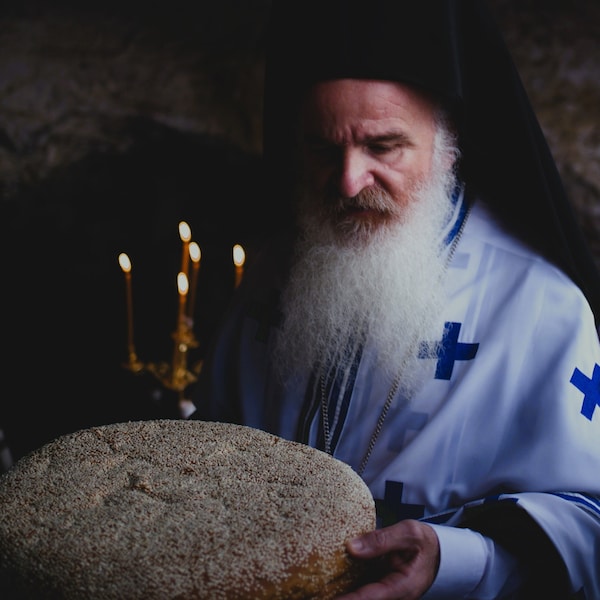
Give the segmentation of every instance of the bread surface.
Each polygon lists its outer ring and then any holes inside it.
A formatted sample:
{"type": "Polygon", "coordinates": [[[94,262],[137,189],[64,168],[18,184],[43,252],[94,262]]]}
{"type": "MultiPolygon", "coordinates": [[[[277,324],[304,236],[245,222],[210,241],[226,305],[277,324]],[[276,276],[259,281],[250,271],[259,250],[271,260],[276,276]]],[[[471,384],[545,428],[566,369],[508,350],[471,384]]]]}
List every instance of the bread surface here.
{"type": "Polygon", "coordinates": [[[364,482],[349,466],[320,451],[249,427],[213,422],[177,420],[158,420],[120,423],[86,429],[58,438],[21,459],[0,481],[0,598],[115,600],[156,599],[200,600],[241,599],[329,599],[355,586],[364,569],[345,552],[345,540],[375,527],[374,501],[364,482]]]}

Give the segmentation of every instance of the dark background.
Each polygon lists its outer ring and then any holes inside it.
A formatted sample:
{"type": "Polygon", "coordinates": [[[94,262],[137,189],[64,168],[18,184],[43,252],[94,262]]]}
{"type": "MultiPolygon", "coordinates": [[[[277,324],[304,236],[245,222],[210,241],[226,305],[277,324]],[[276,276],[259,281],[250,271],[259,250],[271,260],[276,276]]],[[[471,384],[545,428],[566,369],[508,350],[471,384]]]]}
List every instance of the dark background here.
{"type": "MultiPolygon", "coordinates": [[[[178,221],[186,220],[202,250],[195,329],[200,344],[189,360],[200,360],[233,291],[234,275],[230,249],[237,242],[245,246],[249,265],[266,230],[268,217],[257,209],[260,190],[261,115],[264,39],[269,0],[168,2],[6,0],[0,8],[0,258],[3,303],[0,331],[3,347],[0,425],[14,460],[58,435],[95,424],[178,415],[177,398],[148,373],[134,375],[121,366],[127,359],[125,284],[116,257],[123,251],[132,259],[135,347],[141,361],[170,361],[177,304],[175,280],[181,258],[178,221]]],[[[600,98],[600,16],[598,0],[495,0],[490,3],[505,34],[591,244],[599,258],[600,136],[598,129],[600,98]]]]}

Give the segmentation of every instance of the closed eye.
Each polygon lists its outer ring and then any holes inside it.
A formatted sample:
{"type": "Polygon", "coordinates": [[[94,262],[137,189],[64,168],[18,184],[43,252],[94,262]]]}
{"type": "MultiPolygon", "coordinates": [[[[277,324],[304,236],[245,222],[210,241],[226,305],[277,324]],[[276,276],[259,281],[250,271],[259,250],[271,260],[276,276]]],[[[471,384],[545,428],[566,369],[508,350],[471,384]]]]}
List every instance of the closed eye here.
{"type": "Polygon", "coordinates": [[[379,156],[398,151],[413,145],[409,138],[405,135],[401,133],[395,133],[386,135],[368,138],[363,142],[368,151],[374,155],[378,155],[379,156]]]}
{"type": "Polygon", "coordinates": [[[397,144],[391,144],[385,143],[387,144],[369,144],[368,149],[371,154],[378,155],[384,155],[391,152],[403,147],[397,144]]]}

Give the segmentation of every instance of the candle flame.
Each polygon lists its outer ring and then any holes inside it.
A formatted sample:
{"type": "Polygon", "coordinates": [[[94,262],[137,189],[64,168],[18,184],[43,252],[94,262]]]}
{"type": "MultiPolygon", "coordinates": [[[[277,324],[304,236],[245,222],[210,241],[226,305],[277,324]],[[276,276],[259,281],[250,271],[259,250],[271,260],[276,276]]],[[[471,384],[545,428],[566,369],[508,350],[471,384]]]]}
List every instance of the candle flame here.
{"type": "Polygon", "coordinates": [[[201,251],[199,245],[195,242],[191,242],[189,246],[189,253],[191,260],[195,263],[196,263],[200,262],[201,256],[201,251]]]}
{"type": "Polygon", "coordinates": [[[191,238],[191,231],[190,227],[185,221],[181,221],[179,224],[179,233],[180,237],[183,242],[189,242],[191,238]]]}
{"type": "Polygon", "coordinates": [[[233,261],[235,266],[240,267],[244,265],[245,259],[245,252],[242,246],[238,244],[233,246],[233,261]]]}
{"type": "Polygon", "coordinates": [[[131,271],[131,263],[129,258],[127,254],[125,253],[121,253],[118,258],[119,264],[123,272],[127,273],[131,271]]]}
{"type": "Polygon", "coordinates": [[[188,284],[188,279],[184,272],[179,272],[177,278],[177,283],[178,291],[180,295],[185,296],[188,292],[189,285],[188,284]]]}

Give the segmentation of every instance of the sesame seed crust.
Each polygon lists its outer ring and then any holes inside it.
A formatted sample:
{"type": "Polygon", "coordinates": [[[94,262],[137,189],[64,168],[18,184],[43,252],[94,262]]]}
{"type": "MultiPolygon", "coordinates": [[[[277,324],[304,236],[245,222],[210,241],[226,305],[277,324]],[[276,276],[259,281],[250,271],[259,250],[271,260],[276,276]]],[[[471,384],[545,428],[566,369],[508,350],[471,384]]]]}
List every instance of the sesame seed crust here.
{"type": "Polygon", "coordinates": [[[152,600],[329,599],[353,587],[363,574],[363,568],[345,553],[345,540],[375,527],[375,503],[365,483],[349,466],[316,449],[250,427],[214,422],[163,419],[112,424],[86,429],[57,438],[21,459],[0,478],[0,593],[1,598],[152,600]]]}

